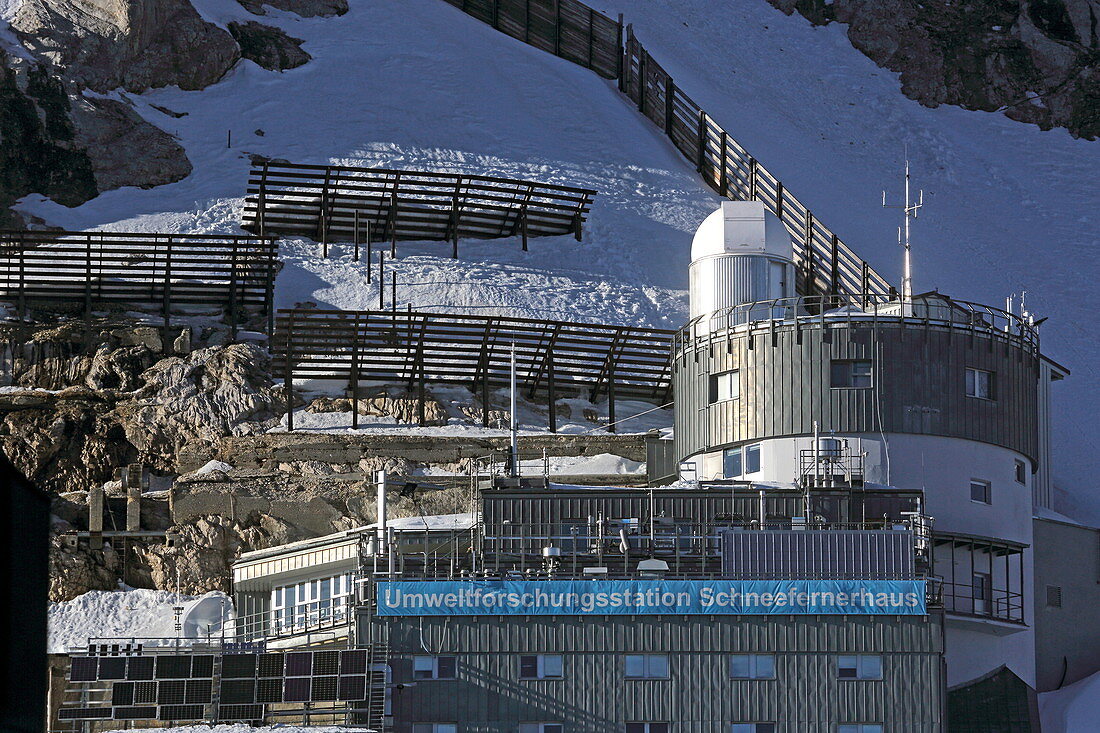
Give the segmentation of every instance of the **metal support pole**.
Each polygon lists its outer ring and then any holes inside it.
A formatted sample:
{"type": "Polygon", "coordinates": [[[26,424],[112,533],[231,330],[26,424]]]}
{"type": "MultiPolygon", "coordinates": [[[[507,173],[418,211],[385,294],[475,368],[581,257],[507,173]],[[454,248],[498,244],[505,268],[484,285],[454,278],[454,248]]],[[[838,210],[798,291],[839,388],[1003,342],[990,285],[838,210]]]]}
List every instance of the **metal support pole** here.
{"type": "Polygon", "coordinates": [[[358,429],[359,425],[359,415],[358,411],[359,397],[359,360],[358,337],[359,333],[358,322],[358,316],[354,316],[352,320],[351,353],[352,359],[350,379],[351,402],[352,412],[352,429],[358,429]]]}
{"type": "Polygon", "coordinates": [[[549,424],[550,432],[556,433],[557,424],[556,415],[556,386],[553,351],[552,348],[547,354],[547,377],[549,424]]]}
{"type": "Polygon", "coordinates": [[[384,265],[385,252],[380,250],[379,254],[378,267],[379,297],[378,306],[379,310],[384,310],[384,292],[385,288],[384,265]]]}
{"type": "Polygon", "coordinates": [[[608,367],[608,408],[609,422],[608,431],[612,433],[617,432],[615,409],[615,365],[613,355],[610,359],[608,367]]]}
{"type": "Polygon", "coordinates": [[[294,311],[290,311],[288,315],[286,332],[285,336],[286,340],[284,387],[286,402],[287,428],[288,432],[293,432],[293,346],[294,324],[294,311]]]}
{"type": "Polygon", "coordinates": [[[353,235],[354,247],[354,260],[352,261],[358,262],[360,258],[360,212],[357,208],[354,213],[353,235]]]}
{"type": "Polygon", "coordinates": [[[396,312],[397,306],[397,293],[396,272],[391,269],[391,311],[396,312]]]}

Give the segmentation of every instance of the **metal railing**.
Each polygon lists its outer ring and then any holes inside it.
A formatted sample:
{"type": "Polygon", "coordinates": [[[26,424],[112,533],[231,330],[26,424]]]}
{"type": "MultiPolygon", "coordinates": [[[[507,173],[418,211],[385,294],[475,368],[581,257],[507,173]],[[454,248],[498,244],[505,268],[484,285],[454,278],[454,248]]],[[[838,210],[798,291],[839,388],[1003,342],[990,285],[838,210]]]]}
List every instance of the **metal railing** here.
{"type": "Polygon", "coordinates": [[[914,297],[910,303],[903,303],[895,297],[865,293],[860,296],[862,305],[838,307],[834,296],[803,296],[774,299],[737,305],[693,318],[673,336],[672,354],[676,355],[686,348],[704,346],[713,341],[726,339],[731,332],[743,332],[754,328],[771,329],[777,324],[791,323],[803,328],[830,325],[891,325],[903,322],[931,327],[958,329],[995,335],[1016,343],[1030,353],[1039,353],[1039,329],[1028,319],[994,307],[933,294],[914,297]]]}
{"type": "Polygon", "coordinates": [[[1024,623],[1024,598],[1022,593],[1006,589],[951,582],[940,580],[944,610],[950,613],[1022,624],[1024,623]]]}

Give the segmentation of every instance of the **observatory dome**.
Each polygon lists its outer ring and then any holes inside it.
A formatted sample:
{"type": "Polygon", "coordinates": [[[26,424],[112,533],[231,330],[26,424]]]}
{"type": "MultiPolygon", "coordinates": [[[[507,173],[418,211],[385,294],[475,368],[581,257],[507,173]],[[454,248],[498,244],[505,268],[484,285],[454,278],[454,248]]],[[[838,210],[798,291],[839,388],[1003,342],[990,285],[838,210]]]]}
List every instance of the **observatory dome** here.
{"type": "Polygon", "coordinates": [[[719,209],[710,214],[698,228],[692,242],[691,257],[693,262],[708,256],[745,254],[756,255],[770,254],[789,261],[794,260],[790,236],[782,222],[759,201],[724,201],[719,209]]]}

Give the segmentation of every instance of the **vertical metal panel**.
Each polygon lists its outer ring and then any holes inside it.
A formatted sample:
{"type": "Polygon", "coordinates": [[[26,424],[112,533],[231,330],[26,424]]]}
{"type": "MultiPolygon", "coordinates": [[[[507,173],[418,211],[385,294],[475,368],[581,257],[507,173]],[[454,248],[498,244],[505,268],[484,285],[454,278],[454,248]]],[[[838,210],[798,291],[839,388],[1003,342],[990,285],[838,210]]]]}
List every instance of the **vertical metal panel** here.
{"type": "Polygon", "coordinates": [[[731,531],[722,532],[723,572],[736,577],[815,578],[860,578],[915,579],[914,535],[911,531],[845,530],[831,530],[823,532],[809,530],[731,531]]]}

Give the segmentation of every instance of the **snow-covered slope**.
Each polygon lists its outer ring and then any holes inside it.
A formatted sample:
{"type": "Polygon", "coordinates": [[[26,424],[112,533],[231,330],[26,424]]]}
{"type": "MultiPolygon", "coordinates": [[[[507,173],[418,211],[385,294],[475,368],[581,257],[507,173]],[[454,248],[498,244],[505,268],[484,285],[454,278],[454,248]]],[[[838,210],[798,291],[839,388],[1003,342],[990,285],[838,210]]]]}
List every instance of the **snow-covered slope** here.
{"type": "MultiPolygon", "coordinates": [[[[313,62],[279,75],[243,61],[220,83],[202,92],[157,91],[131,98],[145,117],[180,136],[197,171],[181,183],[146,191],[116,190],[73,210],[35,199],[21,207],[60,226],[224,232],[238,222],[249,152],[305,162],[332,161],[513,176],[588,186],[600,190],[583,244],[566,237],[534,240],[526,255],[513,240],[463,244],[461,261],[451,262],[440,244],[402,246],[399,301],[434,308],[675,326],[684,318],[688,250],[693,229],[717,202],[686,162],[607,82],[584,70],[506,37],[439,0],[354,0],[344,17],[304,20],[282,12],[264,19],[305,40],[313,62]],[[188,114],[178,119],[157,112],[151,103],[188,114]]],[[[1100,468],[1094,413],[1100,391],[1091,297],[1100,263],[1096,234],[1100,145],[1012,122],[997,114],[923,108],[899,94],[897,79],[852,48],[839,25],[815,29],[799,17],[786,17],[760,0],[591,0],[598,10],[625,13],[640,38],[676,81],[853,247],[887,276],[901,270],[893,232],[898,217],[879,208],[880,187],[897,192],[904,143],[908,143],[917,182],[926,190],[926,207],[916,225],[916,286],[998,305],[1010,293],[1027,289],[1029,309],[1052,320],[1043,327],[1048,354],[1074,370],[1073,378],[1055,388],[1057,475],[1067,488],[1084,487],[1100,468]]],[[[377,297],[345,253],[323,262],[309,242],[288,242],[277,294],[280,306],[305,301],[345,308],[374,306],[377,297]]],[[[200,0],[200,11],[219,23],[242,12],[233,0],[200,0]]]]}
{"type": "Polygon", "coordinates": [[[1043,733],[1091,733],[1097,729],[1097,710],[1100,710],[1100,673],[1096,673],[1060,690],[1039,694],[1039,704],[1043,733]]]}

